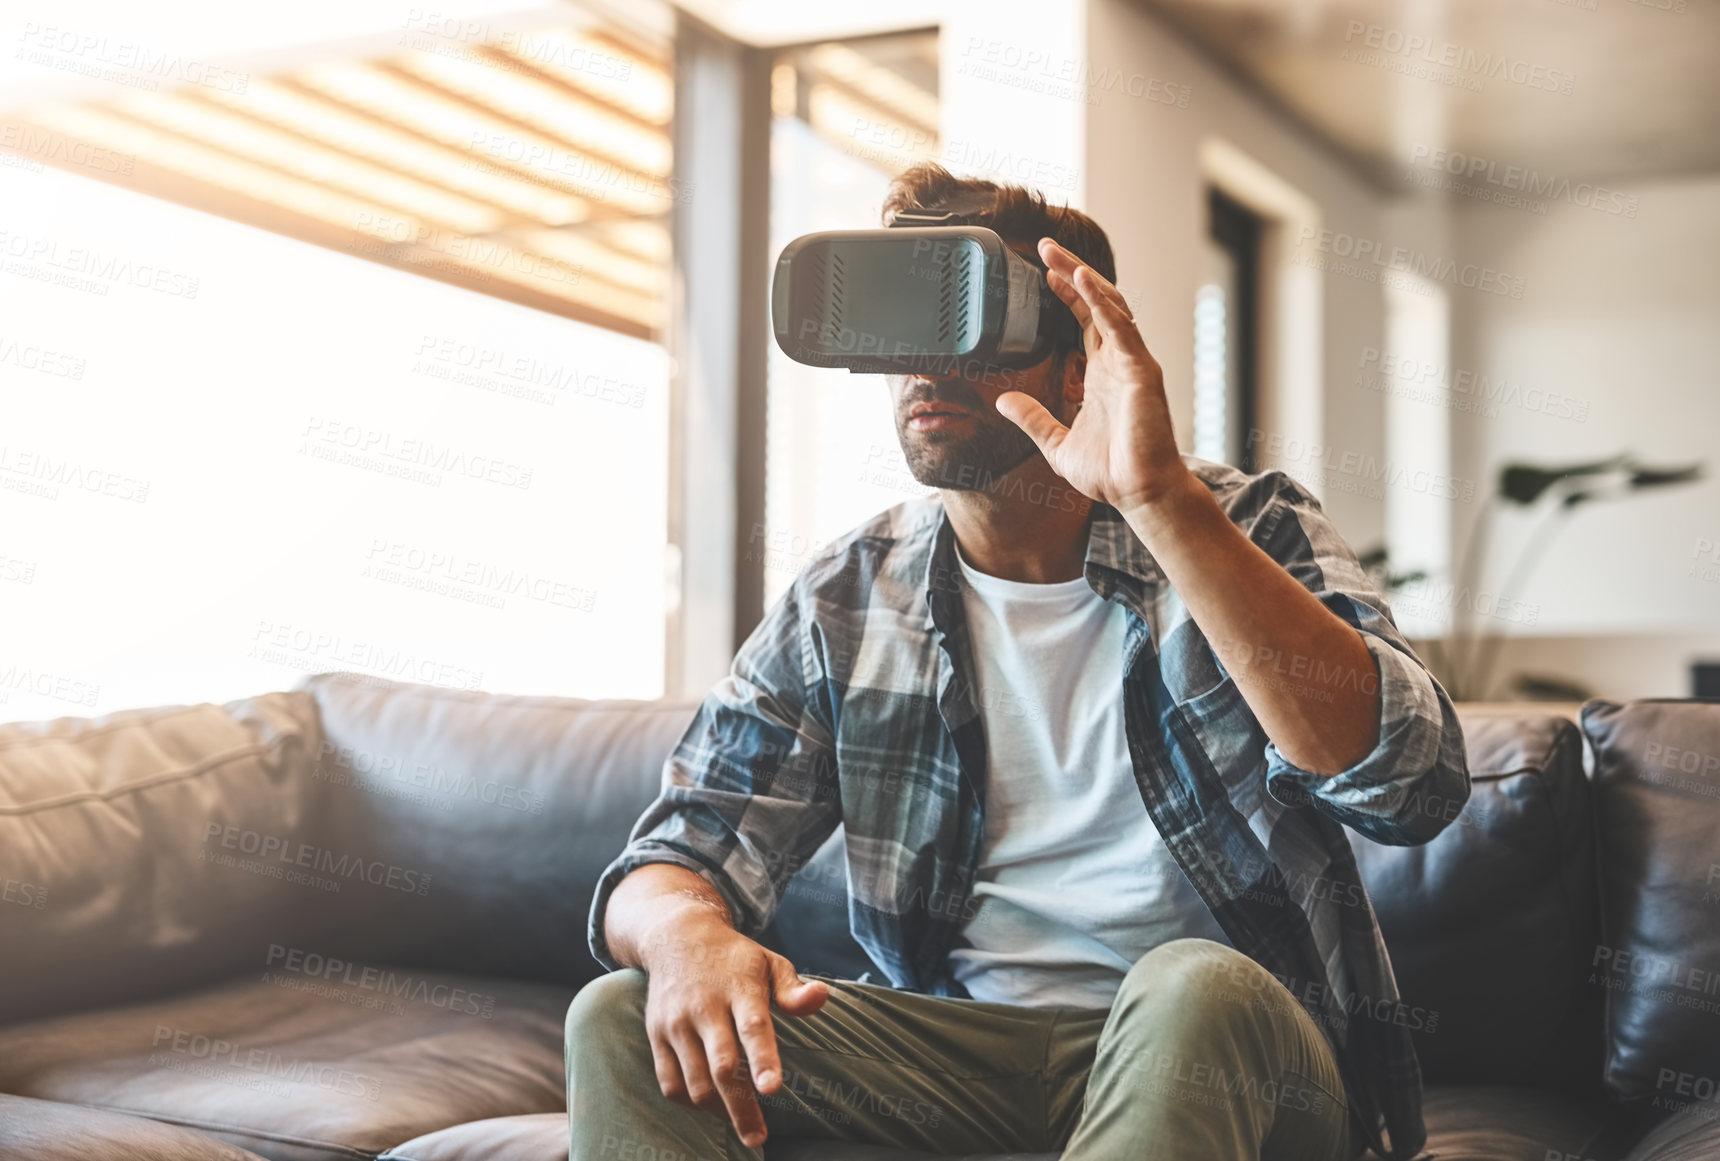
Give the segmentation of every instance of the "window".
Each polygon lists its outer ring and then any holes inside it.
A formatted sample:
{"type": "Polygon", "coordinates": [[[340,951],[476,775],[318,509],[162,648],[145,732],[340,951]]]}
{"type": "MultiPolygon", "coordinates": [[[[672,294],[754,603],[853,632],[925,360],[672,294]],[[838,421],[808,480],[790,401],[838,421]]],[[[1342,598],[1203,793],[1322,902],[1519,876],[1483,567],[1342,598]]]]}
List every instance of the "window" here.
{"type": "MultiPolygon", "coordinates": [[[[814,230],[866,228],[878,225],[883,196],[892,177],[920,160],[937,160],[940,152],[936,32],[815,45],[783,54],[773,71],[771,256],[795,237],[814,230]]],[[[932,492],[913,479],[901,454],[883,378],[804,366],[788,359],[771,344],[767,420],[766,520],[748,542],[764,559],[766,605],[774,602],[820,547],[868,517],[907,498],[932,492]]]]}
{"type": "Polygon", "coordinates": [[[1215,188],[1208,191],[1209,229],[1203,252],[1205,271],[1196,293],[1194,367],[1194,455],[1203,459],[1235,465],[1246,471],[1255,471],[1247,434],[1256,426],[1257,398],[1256,367],[1260,218],[1215,188]]]}
{"type": "MultiPolygon", "coordinates": [[[[202,84],[113,67],[76,101],[37,105],[0,119],[0,251],[0,640],[0,718],[28,719],[253,695],[328,669],[463,688],[579,696],[656,696],[663,688],[669,358],[658,341],[667,275],[669,48],[664,38],[558,7],[529,26],[406,15],[402,27],[294,55],[293,67],[263,74],[201,66],[202,84]]],[[[83,64],[70,41],[24,46],[44,75],[83,64]]]]}

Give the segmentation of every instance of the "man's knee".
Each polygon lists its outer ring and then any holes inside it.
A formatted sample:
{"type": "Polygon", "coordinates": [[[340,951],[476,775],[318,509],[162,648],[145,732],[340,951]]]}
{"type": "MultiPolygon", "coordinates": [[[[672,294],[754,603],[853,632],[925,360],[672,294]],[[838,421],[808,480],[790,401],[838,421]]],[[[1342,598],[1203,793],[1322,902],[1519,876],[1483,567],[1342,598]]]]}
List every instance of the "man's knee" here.
{"type": "Polygon", "coordinates": [[[612,1052],[629,1037],[645,1043],[644,1017],[647,992],[647,975],[638,969],[624,969],[608,973],[586,984],[575,996],[568,1009],[565,1026],[565,1046],[570,1059],[586,1045],[594,1052],[612,1052]]]}
{"type": "Polygon", "coordinates": [[[1206,939],[1178,939],[1152,949],[1133,965],[1123,981],[1115,1007],[1126,1017],[1137,1017],[1162,1028],[1169,1026],[1201,1027],[1250,1015],[1256,1018],[1288,996],[1268,970],[1234,948],[1206,939]]]}

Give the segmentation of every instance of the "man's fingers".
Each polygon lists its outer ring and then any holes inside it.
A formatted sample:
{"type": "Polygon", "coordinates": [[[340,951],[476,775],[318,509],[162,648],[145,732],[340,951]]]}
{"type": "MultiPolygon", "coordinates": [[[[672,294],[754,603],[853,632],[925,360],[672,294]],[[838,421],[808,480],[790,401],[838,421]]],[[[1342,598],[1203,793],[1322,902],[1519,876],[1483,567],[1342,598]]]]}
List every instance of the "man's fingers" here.
{"type": "Polygon", "coordinates": [[[750,1078],[742,1062],[739,1046],[727,1021],[713,1023],[702,1031],[709,1068],[722,1104],[742,1143],[751,1149],[762,1145],[765,1138],[765,1124],[750,1078]]]}
{"type": "Polygon", "coordinates": [[[828,997],[828,986],[823,980],[806,980],[799,976],[788,958],[772,955],[770,962],[771,985],[773,997],[779,1009],[788,1015],[798,1017],[808,1016],[820,1009],[828,997]]]}
{"type": "Polygon", "coordinates": [[[1081,295],[1064,275],[1054,270],[1048,270],[1046,276],[1048,284],[1053,291],[1071,310],[1084,332],[1091,325],[1091,312],[1081,295]]]}
{"type": "Polygon", "coordinates": [[[1103,279],[1089,267],[1082,266],[1075,272],[1075,286],[1090,307],[1093,323],[1104,342],[1126,347],[1132,334],[1139,340],[1131,318],[1126,312],[1126,305],[1107,298],[1099,284],[1103,279]]]}
{"type": "Polygon", "coordinates": [[[669,1031],[667,1037],[677,1059],[678,1067],[683,1079],[687,1103],[720,1116],[723,1105],[710,1073],[705,1046],[701,1039],[689,1027],[669,1031]]]}
{"type": "Polygon", "coordinates": [[[1092,277],[1101,297],[1111,302],[1124,316],[1132,321],[1133,313],[1122,293],[1115,285],[1056,241],[1048,237],[1041,240],[1040,251],[1042,259],[1046,261],[1049,270],[1055,271],[1066,280],[1073,282],[1079,269],[1085,268],[1092,277]]]}
{"type": "Polygon", "coordinates": [[[774,1092],[781,1081],[781,1067],[776,1045],[774,1029],[767,1000],[761,996],[748,996],[737,1000],[734,1005],[734,1022],[736,1031],[750,1067],[754,1085],[760,1093],[774,1092]]]}
{"type": "Polygon", "coordinates": [[[998,411],[1028,434],[1055,468],[1054,454],[1069,431],[1039,401],[1021,391],[1006,391],[998,396],[995,407],[998,411]]]}
{"type": "Polygon", "coordinates": [[[655,1070],[661,1092],[668,1099],[681,1103],[691,1103],[675,1049],[664,1037],[654,1034],[650,1038],[655,1070]]]}

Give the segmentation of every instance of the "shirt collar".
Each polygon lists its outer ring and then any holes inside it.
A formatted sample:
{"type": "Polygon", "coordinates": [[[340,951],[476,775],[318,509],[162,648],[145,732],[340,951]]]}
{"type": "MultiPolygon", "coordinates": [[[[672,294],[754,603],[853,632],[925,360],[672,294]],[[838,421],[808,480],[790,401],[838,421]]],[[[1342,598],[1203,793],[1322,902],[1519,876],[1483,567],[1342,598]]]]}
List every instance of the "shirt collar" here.
{"type": "MultiPolygon", "coordinates": [[[[1160,568],[1119,512],[1107,504],[1095,503],[1088,528],[1088,542],[1084,562],[1084,574],[1094,591],[1107,600],[1118,600],[1145,621],[1153,593],[1164,576],[1160,568]]],[[[961,578],[954,529],[940,499],[923,577],[926,610],[924,629],[948,628],[954,618],[942,614],[960,604],[961,578]]]]}

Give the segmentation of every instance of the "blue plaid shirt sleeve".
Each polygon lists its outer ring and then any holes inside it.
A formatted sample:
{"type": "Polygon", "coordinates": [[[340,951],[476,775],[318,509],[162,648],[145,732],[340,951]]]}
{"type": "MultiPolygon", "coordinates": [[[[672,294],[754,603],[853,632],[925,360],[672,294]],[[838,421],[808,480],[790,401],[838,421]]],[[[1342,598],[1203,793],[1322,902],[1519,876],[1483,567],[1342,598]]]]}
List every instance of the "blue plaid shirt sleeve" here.
{"type": "Polygon", "coordinates": [[[840,797],[829,708],[820,696],[822,668],[803,620],[798,580],[743,643],[728,673],[705,698],[665,765],[662,791],[634,826],[626,847],[601,875],[589,916],[588,939],[593,956],[608,969],[619,968],[603,936],[604,913],[613,890],[630,871],[649,863],[674,863],[698,874],[720,892],[740,933],[757,937],[769,923],[790,880],[840,822],[840,797]]]}
{"type": "Polygon", "coordinates": [[[1469,796],[1470,784],[1461,729],[1452,701],[1402,637],[1384,600],[1314,498],[1288,476],[1278,476],[1278,495],[1257,526],[1256,541],[1327,607],[1358,630],[1374,661],[1374,672],[1356,675],[1362,684],[1377,683],[1380,702],[1378,741],[1372,750],[1351,767],[1327,778],[1295,766],[1270,742],[1266,749],[1268,790],[1286,805],[1308,804],[1373,841],[1393,846],[1427,843],[1455,818],[1469,796]]]}

